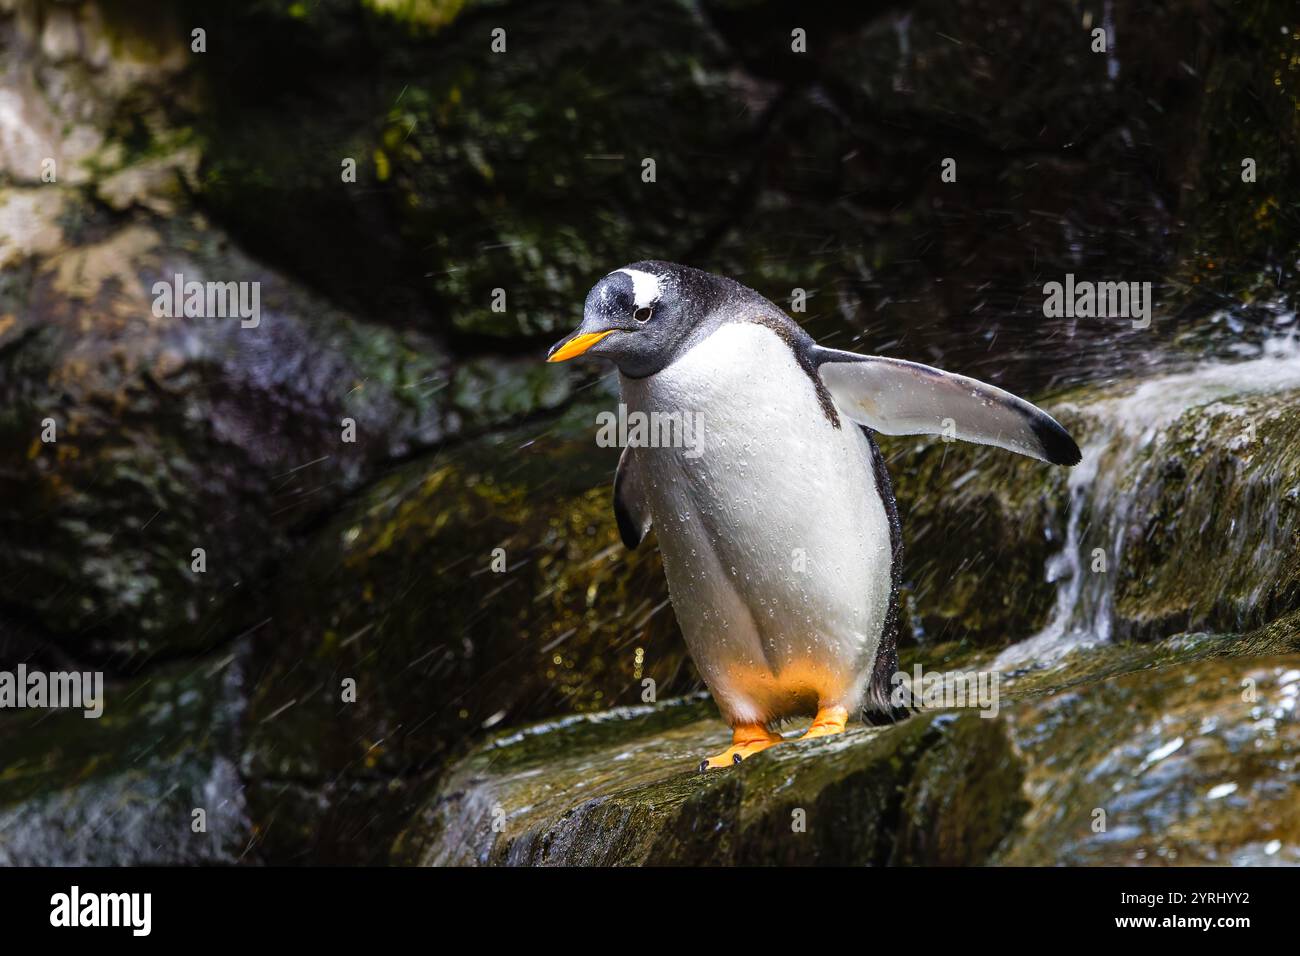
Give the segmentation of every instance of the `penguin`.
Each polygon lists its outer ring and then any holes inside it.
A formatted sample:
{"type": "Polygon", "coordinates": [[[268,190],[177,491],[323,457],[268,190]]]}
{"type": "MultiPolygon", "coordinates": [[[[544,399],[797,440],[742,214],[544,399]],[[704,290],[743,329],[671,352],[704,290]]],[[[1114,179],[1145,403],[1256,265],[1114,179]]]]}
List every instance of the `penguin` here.
{"type": "Polygon", "coordinates": [[[614,514],[623,543],[634,550],[654,528],[675,613],[689,651],[733,735],[731,747],[702,761],[700,771],[726,768],[785,740],[777,729],[792,718],[813,717],[801,740],[842,733],[853,711],[874,724],[901,716],[890,707],[891,678],[897,670],[897,624],[902,542],[892,485],[874,435],[934,434],[995,446],[1057,465],[1073,466],[1082,458],[1077,444],[1060,424],[1041,409],[997,387],[914,362],[824,348],[769,299],[731,279],[665,261],[639,261],[601,277],[586,298],[581,325],[548,352],[549,363],[587,356],[614,363],[627,416],[694,415],[699,428],[690,448],[641,445],[623,448],[614,479],[614,514]]]}

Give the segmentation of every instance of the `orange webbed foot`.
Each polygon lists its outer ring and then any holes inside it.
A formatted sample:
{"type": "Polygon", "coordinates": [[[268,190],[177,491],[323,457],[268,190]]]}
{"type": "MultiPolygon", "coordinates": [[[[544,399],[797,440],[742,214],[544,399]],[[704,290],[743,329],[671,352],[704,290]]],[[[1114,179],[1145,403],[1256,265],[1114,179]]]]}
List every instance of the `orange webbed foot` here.
{"type": "Polygon", "coordinates": [[[765,726],[757,724],[743,724],[733,727],[733,746],[701,762],[699,766],[700,772],[729,767],[752,755],[782,742],[783,737],[768,730],[765,726]]]}
{"type": "Polygon", "coordinates": [[[845,731],[848,718],[848,710],[843,707],[827,707],[819,709],[810,727],[799,739],[805,739],[821,737],[839,734],[845,731]]]}

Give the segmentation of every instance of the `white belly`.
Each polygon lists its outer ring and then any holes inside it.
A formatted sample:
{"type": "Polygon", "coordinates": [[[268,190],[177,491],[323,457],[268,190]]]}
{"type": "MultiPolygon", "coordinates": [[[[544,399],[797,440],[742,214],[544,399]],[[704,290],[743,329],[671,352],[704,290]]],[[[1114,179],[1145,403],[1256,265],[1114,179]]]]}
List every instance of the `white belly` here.
{"type": "Polygon", "coordinates": [[[856,425],[842,417],[836,429],[819,406],[813,384],[775,332],[756,324],[725,325],[665,370],[644,380],[622,379],[623,398],[630,412],[698,412],[703,453],[691,458],[683,448],[638,448],[673,606],[694,659],[725,716],[732,721],[766,722],[813,712],[820,705],[856,708],[871,672],[889,602],[891,549],[887,515],[878,493],[867,440],[856,425]]]}

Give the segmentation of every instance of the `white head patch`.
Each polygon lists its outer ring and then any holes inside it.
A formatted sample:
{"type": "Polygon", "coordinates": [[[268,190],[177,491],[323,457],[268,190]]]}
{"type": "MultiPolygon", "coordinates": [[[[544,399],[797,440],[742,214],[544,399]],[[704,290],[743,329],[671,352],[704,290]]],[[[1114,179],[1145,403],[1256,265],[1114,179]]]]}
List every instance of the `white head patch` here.
{"type": "Polygon", "coordinates": [[[633,269],[620,269],[616,271],[626,274],[631,278],[633,285],[634,308],[651,307],[658,297],[660,292],[660,279],[653,274],[633,269]]]}

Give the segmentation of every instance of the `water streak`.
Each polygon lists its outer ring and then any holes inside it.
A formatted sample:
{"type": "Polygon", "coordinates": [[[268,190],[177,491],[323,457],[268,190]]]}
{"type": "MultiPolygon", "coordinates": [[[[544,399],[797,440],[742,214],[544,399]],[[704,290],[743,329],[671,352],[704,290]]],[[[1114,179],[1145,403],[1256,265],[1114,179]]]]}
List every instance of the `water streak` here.
{"type": "MultiPolygon", "coordinates": [[[[1151,453],[1153,444],[1165,441],[1165,431],[1191,409],[1204,409],[1206,415],[1242,414],[1244,442],[1248,420],[1234,401],[1300,388],[1300,342],[1293,336],[1268,340],[1250,360],[1206,363],[1188,370],[1156,376],[1119,395],[1076,405],[1071,409],[1094,424],[1082,447],[1083,461],[1069,474],[1065,546],[1048,561],[1046,577],[1058,586],[1055,608],[1048,624],[1040,632],[1004,650],[995,661],[995,667],[1009,670],[1050,664],[1074,649],[1110,641],[1114,630],[1114,570],[1122,565],[1126,543],[1132,546],[1130,516],[1144,486],[1157,479],[1166,457],[1151,453]],[[1107,572],[1093,571],[1094,561],[1105,560],[1107,572]],[[1100,546],[1100,559],[1084,542],[1100,546]]],[[[1294,313],[1280,319],[1278,326],[1292,325],[1294,313]]],[[[1181,514],[1181,520],[1197,520],[1197,513],[1181,514]]],[[[1263,483],[1276,476],[1260,474],[1257,479],[1263,483]]]]}

